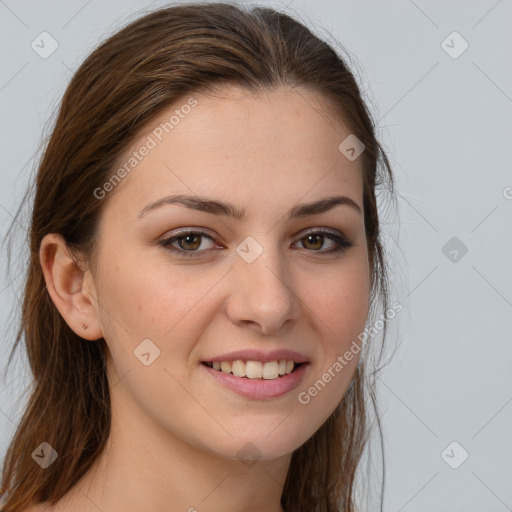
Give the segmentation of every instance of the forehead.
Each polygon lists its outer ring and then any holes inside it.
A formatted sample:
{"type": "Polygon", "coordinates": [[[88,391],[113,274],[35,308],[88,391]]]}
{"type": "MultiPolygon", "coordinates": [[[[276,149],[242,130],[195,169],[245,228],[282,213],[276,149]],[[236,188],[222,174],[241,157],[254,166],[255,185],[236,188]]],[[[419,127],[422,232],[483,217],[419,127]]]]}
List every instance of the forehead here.
{"type": "Polygon", "coordinates": [[[316,93],[299,88],[283,87],[254,94],[234,86],[224,86],[209,93],[191,93],[160,113],[141,130],[140,136],[118,162],[117,167],[127,169],[126,176],[116,187],[113,202],[121,201],[139,205],[139,210],[148,202],[168,193],[196,194],[238,199],[238,204],[255,202],[259,207],[280,202],[294,203],[335,193],[351,194],[355,200],[362,197],[361,157],[351,162],[339,150],[340,143],[350,135],[350,130],[334,117],[327,101],[316,93]]]}

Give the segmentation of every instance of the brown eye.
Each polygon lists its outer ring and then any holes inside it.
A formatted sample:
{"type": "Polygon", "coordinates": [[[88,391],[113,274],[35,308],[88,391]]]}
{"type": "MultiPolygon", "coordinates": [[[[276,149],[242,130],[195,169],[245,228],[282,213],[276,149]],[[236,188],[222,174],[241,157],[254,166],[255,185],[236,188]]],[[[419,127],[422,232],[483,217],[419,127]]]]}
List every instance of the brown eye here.
{"type": "Polygon", "coordinates": [[[203,240],[201,239],[206,239],[212,242],[214,241],[212,237],[203,232],[187,231],[189,232],[182,232],[160,241],[159,244],[161,245],[171,252],[174,252],[186,256],[202,255],[201,253],[207,252],[211,247],[202,248],[201,250],[197,250],[201,247],[203,240]]]}
{"type": "Polygon", "coordinates": [[[313,232],[308,233],[299,240],[304,248],[314,252],[327,253],[342,251],[354,245],[350,242],[340,233],[322,230],[318,230],[313,232]],[[334,242],[334,248],[332,247],[326,250],[319,250],[324,246],[325,239],[329,239],[334,242]]]}
{"type": "Polygon", "coordinates": [[[301,239],[301,241],[305,240],[308,242],[302,244],[306,247],[304,248],[313,249],[319,249],[322,247],[324,239],[324,235],[312,234],[301,239]]]}
{"type": "MultiPolygon", "coordinates": [[[[200,257],[207,253],[209,249],[213,248],[214,239],[208,233],[197,231],[188,231],[175,234],[171,237],[160,241],[158,244],[164,247],[169,251],[177,254],[190,257],[195,256],[200,257]],[[200,249],[204,238],[212,242],[212,246],[200,249]]],[[[322,230],[317,230],[306,234],[299,241],[303,248],[311,252],[316,252],[320,254],[342,252],[353,245],[341,233],[322,230]],[[326,239],[331,241],[331,246],[326,250],[321,250],[325,243],[326,239]]]]}
{"type": "Polygon", "coordinates": [[[201,244],[201,236],[196,234],[188,234],[181,237],[177,238],[178,244],[182,249],[187,250],[194,250],[198,248],[201,244]]]}

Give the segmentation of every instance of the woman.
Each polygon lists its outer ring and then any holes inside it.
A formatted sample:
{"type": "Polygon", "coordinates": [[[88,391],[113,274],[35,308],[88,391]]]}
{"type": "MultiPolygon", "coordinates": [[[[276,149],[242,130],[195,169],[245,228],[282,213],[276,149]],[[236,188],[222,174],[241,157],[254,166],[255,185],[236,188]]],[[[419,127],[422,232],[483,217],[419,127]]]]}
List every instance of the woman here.
{"type": "Polygon", "coordinates": [[[4,511],[228,511],[356,511],[355,477],[370,430],[365,395],[374,398],[372,373],[365,369],[369,346],[365,325],[372,320],[379,303],[387,311],[387,277],[375,193],[383,183],[392,192],[392,174],[355,81],[340,56],[296,20],[268,8],[249,9],[222,3],[197,3],[162,9],[140,18],[108,39],[87,58],[68,85],[51,138],[39,166],[30,235],[31,251],[18,344],[23,333],[36,386],[6,457],[3,477],[4,511]]]}

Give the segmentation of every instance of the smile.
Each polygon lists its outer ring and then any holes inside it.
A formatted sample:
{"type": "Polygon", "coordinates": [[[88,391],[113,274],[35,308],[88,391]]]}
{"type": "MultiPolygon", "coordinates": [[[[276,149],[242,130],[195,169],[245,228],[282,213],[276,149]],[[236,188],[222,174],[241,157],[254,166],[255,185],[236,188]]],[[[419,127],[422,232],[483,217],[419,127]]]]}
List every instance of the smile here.
{"type": "Polygon", "coordinates": [[[300,364],[290,360],[277,360],[268,362],[235,360],[231,362],[205,362],[202,364],[221,372],[231,374],[237,377],[253,379],[260,379],[273,380],[293,372],[300,364]]]}
{"type": "Polygon", "coordinates": [[[266,399],[279,397],[291,391],[299,385],[302,380],[309,365],[308,363],[298,363],[291,360],[277,360],[264,362],[251,360],[233,360],[235,361],[212,362],[205,361],[200,364],[217,382],[243,396],[254,399],[266,399]]]}

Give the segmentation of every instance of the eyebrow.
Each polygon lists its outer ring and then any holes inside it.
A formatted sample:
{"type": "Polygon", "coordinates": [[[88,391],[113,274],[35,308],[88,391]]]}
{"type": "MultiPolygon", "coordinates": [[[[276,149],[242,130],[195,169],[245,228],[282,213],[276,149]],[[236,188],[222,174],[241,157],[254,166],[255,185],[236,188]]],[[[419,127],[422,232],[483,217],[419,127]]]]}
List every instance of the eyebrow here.
{"type": "MultiPolygon", "coordinates": [[[[230,203],[206,197],[183,195],[171,195],[157,200],[146,205],[139,213],[137,217],[141,218],[151,211],[164,205],[178,204],[188,208],[204,212],[215,215],[228,216],[240,221],[245,220],[246,211],[245,208],[240,208],[230,203]]],[[[361,208],[354,200],[346,196],[338,195],[324,198],[314,202],[299,204],[293,207],[288,214],[288,219],[294,219],[323,213],[328,211],[339,205],[349,206],[360,214],[362,214],[361,208]]]]}

